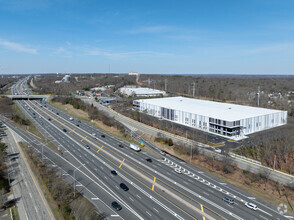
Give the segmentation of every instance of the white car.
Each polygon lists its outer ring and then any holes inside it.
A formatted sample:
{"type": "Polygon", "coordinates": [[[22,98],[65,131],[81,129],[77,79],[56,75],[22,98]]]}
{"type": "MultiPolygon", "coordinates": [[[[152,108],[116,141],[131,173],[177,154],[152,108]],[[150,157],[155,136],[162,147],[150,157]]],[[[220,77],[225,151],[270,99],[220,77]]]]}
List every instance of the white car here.
{"type": "Polygon", "coordinates": [[[94,133],[91,135],[96,136],[96,134],[94,133]]]}
{"type": "Polygon", "coordinates": [[[246,202],[245,205],[246,206],[251,209],[253,210],[257,210],[257,206],[255,204],[246,202]]]}
{"type": "Polygon", "coordinates": [[[175,172],[181,174],[183,172],[179,169],[177,168],[176,167],[175,172]]]}

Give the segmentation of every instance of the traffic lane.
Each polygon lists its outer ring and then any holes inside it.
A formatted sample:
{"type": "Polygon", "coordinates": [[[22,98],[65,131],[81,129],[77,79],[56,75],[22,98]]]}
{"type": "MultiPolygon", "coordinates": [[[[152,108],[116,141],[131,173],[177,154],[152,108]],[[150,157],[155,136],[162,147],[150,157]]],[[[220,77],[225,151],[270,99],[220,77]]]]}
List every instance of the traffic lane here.
{"type": "MultiPolygon", "coordinates": [[[[112,166],[114,166],[118,167],[119,165],[120,164],[115,164],[112,166]]],[[[133,182],[137,184],[137,181],[136,183],[137,179],[134,179],[133,182]]],[[[110,160],[110,163],[114,162],[110,160]]],[[[132,177],[132,173],[130,176],[132,177]]],[[[91,144],[89,143],[88,143],[89,145],[91,144]]],[[[129,176],[128,178],[130,178],[129,176]]],[[[93,147],[93,146],[92,145],[92,147],[93,147]]],[[[92,149],[92,148],[91,147],[91,149],[92,149]]],[[[105,159],[105,158],[104,157],[104,159],[105,159]]],[[[117,168],[117,170],[118,170],[118,169],[117,168]]],[[[128,174],[129,174],[129,173],[128,172],[128,174]]]]}
{"type": "MultiPolygon", "coordinates": [[[[67,171],[68,169],[68,172],[71,172],[69,171],[73,168],[72,167],[68,167],[67,171]]],[[[49,156],[46,154],[49,153],[45,151],[47,150],[44,150],[45,156],[49,156]]],[[[64,166],[64,165],[63,163],[63,168],[66,169],[64,166]]],[[[108,194],[108,196],[107,199],[109,196],[108,194]]],[[[138,218],[133,218],[136,219],[138,218]]],[[[40,150],[40,149],[39,148],[39,150],[40,150]]],[[[50,154],[50,151],[49,152],[50,154]]],[[[65,164],[66,164],[66,163],[65,162],[65,164]]],[[[60,163],[60,165],[61,165],[61,164],[60,163]]],[[[97,190],[97,189],[96,188],[96,190],[97,190]]]]}
{"type": "MultiPolygon", "coordinates": [[[[33,139],[29,139],[25,136],[28,135],[21,132],[16,131],[21,137],[26,139],[27,142],[29,142],[33,143],[34,140],[33,139]]],[[[63,163],[65,162],[61,163],[60,165],[64,166],[68,163],[63,163]]],[[[45,154],[47,149],[45,148],[44,152],[45,150],[45,154]]],[[[53,153],[53,157],[55,155],[56,156],[58,155],[54,154],[53,153]]],[[[41,151],[39,148],[39,153],[41,151]]],[[[50,150],[49,153],[52,153],[50,150]]],[[[71,168],[70,166],[69,170],[71,168]]],[[[13,127],[12,129],[14,129],[13,127]]]]}
{"type": "Polygon", "coordinates": [[[65,119],[66,121],[66,118],[65,119]]]}
{"type": "Polygon", "coordinates": [[[81,155],[80,154],[80,156],[81,156],[81,155]]]}
{"type": "MultiPolygon", "coordinates": [[[[272,207],[272,205],[265,203],[267,202],[262,201],[258,198],[257,198],[250,194],[227,183],[224,183],[224,181],[217,180],[217,178],[210,176],[210,175],[200,171],[196,168],[193,167],[188,164],[184,163],[186,164],[181,164],[182,167],[187,169],[188,170],[192,171],[202,178],[207,180],[211,182],[211,183],[228,192],[240,198],[242,203],[242,199],[244,205],[246,201],[254,203],[259,204],[261,212],[270,217],[277,217],[284,219],[288,219],[278,213],[276,209],[272,207]],[[254,202],[253,200],[249,198],[254,198],[254,202]]],[[[175,163],[179,163],[179,161],[175,159],[171,156],[169,156],[169,160],[171,158],[175,163]]]]}

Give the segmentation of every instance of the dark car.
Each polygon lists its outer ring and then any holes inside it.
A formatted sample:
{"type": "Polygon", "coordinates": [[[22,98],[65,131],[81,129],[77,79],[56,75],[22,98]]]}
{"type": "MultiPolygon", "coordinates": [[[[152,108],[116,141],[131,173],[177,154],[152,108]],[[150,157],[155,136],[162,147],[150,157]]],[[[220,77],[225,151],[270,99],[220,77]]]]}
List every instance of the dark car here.
{"type": "Polygon", "coordinates": [[[229,197],[223,197],[223,201],[224,201],[230,204],[234,204],[234,199],[233,199],[229,197]]]}
{"type": "Polygon", "coordinates": [[[102,133],[101,137],[105,138],[105,135],[103,134],[102,133]]]}
{"type": "Polygon", "coordinates": [[[80,122],[82,121],[78,120],[79,123],[82,123],[80,122]]]}
{"type": "Polygon", "coordinates": [[[117,172],[115,170],[111,170],[111,174],[116,175],[117,175],[117,172]]]}
{"type": "Polygon", "coordinates": [[[122,209],[122,208],[119,203],[118,203],[115,201],[113,201],[112,204],[113,208],[118,211],[122,209]]]}
{"type": "Polygon", "coordinates": [[[128,191],[130,189],[123,183],[121,183],[120,186],[124,191],[128,191]]]}
{"type": "Polygon", "coordinates": [[[86,150],[87,149],[90,149],[90,146],[89,145],[85,145],[86,150]]]}
{"type": "Polygon", "coordinates": [[[76,124],[77,127],[79,127],[79,124],[76,124]]]}
{"type": "Polygon", "coordinates": [[[49,121],[51,121],[51,118],[48,118],[49,121]]]}
{"type": "Polygon", "coordinates": [[[59,113],[55,113],[58,115],[59,115],[59,113]]]}
{"type": "Polygon", "coordinates": [[[151,163],[152,161],[152,159],[151,158],[147,158],[146,161],[151,163]]]}
{"type": "Polygon", "coordinates": [[[67,132],[67,130],[65,129],[62,130],[65,132],[67,132]]]}
{"type": "Polygon", "coordinates": [[[121,148],[123,148],[123,145],[121,144],[117,145],[121,148]]]}

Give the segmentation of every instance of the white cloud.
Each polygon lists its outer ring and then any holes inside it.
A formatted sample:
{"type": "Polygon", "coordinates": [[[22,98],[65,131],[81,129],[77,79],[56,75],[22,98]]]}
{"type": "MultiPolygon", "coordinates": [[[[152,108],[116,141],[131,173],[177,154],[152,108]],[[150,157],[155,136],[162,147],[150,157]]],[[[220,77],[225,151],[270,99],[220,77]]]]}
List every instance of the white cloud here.
{"type": "Polygon", "coordinates": [[[32,54],[37,54],[37,49],[31,48],[27,46],[17,43],[9,41],[3,40],[0,39],[0,46],[4,47],[4,48],[18,52],[22,52],[32,54]]]}
{"type": "Polygon", "coordinates": [[[269,45],[262,47],[254,48],[246,51],[247,54],[259,54],[271,52],[285,51],[292,50],[294,45],[293,43],[284,43],[282,44],[277,44],[269,45]]]}
{"type": "Polygon", "coordinates": [[[103,56],[111,58],[123,58],[133,56],[169,56],[174,55],[169,53],[165,53],[150,51],[137,51],[119,52],[115,52],[107,50],[105,50],[97,48],[89,49],[85,48],[85,52],[87,55],[96,56],[103,56]]]}
{"type": "Polygon", "coordinates": [[[169,26],[143,26],[141,27],[140,27],[132,29],[126,31],[126,33],[131,34],[144,34],[149,33],[154,34],[166,32],[173,30],[173,28],[169,26]]]}

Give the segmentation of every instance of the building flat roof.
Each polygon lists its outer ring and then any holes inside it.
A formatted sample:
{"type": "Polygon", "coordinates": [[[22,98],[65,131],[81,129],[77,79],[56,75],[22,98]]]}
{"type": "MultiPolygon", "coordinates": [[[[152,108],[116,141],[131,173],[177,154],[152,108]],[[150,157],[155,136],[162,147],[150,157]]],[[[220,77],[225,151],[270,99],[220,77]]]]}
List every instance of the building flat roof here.
{"type": "Polygon", "coordinates": [[[127,87],[123,89],[131,91],[138,95],[151,94],[163,94],[166,92],[164,91],[155,89],[147,88],[129,88],[127,87]]]}
{"type": "Polygon", "coordinates": [[[242,119],[260,116],[275,113],[281,112],[283,111],[254,107],[246,106],[234,104],[217,102],[204,100],[195,99],[182,97],[169,97],[167,98],[145,99],[139,99],[140,102],[159,106],[162,107],[181,111],[195,114],[223,120],[230,121],[236,121],[242,119]]]}

